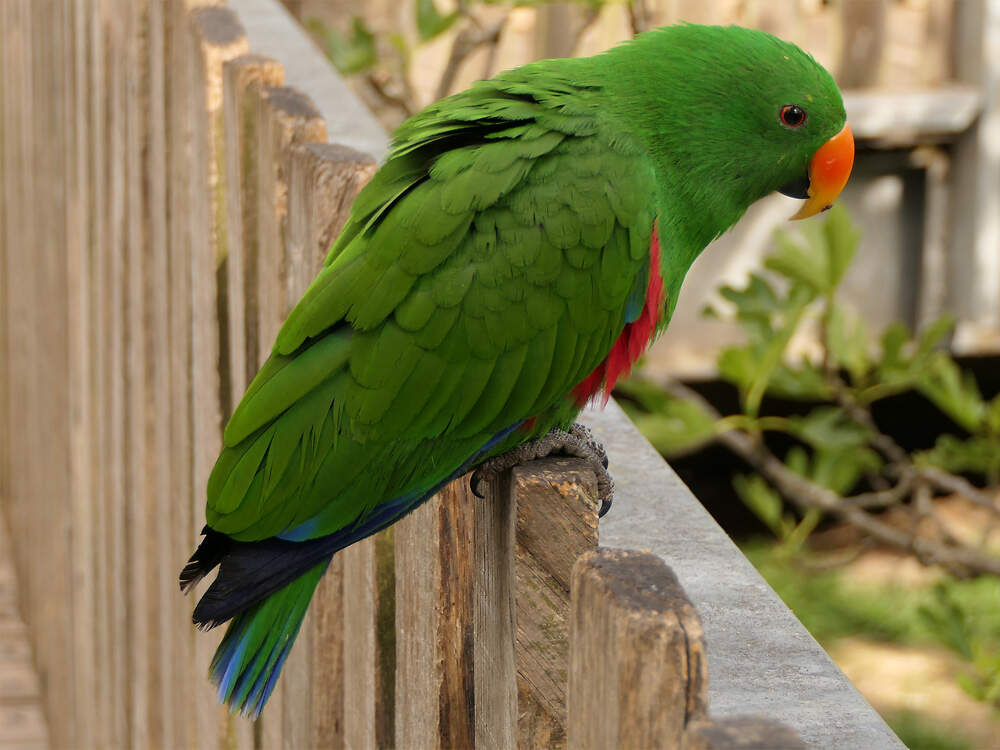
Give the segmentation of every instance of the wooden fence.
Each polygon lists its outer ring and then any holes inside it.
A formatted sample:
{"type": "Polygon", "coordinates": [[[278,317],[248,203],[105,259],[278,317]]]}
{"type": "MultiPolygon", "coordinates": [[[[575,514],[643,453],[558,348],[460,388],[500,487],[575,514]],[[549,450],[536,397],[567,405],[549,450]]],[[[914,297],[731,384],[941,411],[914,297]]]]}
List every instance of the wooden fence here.
{"type": "Polygon", "coordinates": [[[455,482],[405,522],[334,557],[263,718],[254,725],[219,708],[205,673],[220,635],[196,632],[176,576],[193,547],[201,527],[206,479],[220,446],[222,425],[268,349],[283,316],[311,279],[357,191],[376,169],[372,158],[326,141],[326,125],[305,93],[284,86],[281,63],[252,53],[237,16],[218,4],[178,0],[0,0],[0,491],[54,746],[62,748],[551,747],[732,747],[754,736],[792,744],[786,730],[763,721],[707,723],[706,663],[698,618],[666,567],[650,554],[598,551],[592,474],[566,458],[538,462],[495,481],[486,502],[470,496],[465,481],[455,482]]]}

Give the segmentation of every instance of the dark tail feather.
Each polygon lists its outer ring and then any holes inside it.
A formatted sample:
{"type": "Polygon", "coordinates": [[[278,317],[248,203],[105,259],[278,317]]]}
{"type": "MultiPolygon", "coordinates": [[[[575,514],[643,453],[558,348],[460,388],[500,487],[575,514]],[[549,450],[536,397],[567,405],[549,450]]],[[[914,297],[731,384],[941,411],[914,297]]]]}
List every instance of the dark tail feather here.
{"type": "Polygon", "coordinates": [[[235,617],[229,627],[213,658],[210,670],[212,681],[218,685],[218,696],[220,703],[226,703],[230,708],[256,720],[274,687],[278,676],[296,637],[314,591],[329,563],[328,558],[276,592],[235,617]]]}
{"type": "Polygon", "coordinates": [[[229,537],[205,526],[202,531],[204,538],[180,574],[179,581],[181,591],[186,593],[220,563],[230,549],[232,541],[229,537]]]}
{"type": "Polygon", "coordinates": [[[222,560],[217,577],[198,602],[193,614],[194,623],[204,629],[210,629],[234,617],[282,589],[321,562],[329,559],[334,551],[326,548],[323,539],[298,543],[272,538],[253,542],[231,542],[222,560]]]}

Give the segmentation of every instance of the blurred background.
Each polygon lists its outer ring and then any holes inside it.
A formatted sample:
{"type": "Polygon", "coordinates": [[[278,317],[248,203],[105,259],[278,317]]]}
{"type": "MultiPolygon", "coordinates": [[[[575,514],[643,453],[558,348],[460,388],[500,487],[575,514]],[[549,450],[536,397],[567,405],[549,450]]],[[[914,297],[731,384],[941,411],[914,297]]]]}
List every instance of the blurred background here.
{"type": "Polygon", "coordinates": [[[636,373],[616,394],[639,425],[870,701],[911,748],[1000,748],[1000,599],[996,497],[1000,474],[1000,136],[1000,2],[983,0],[639,0],[632,2],[518,3],[435,0],[283,0],[389,130],[432,101],[500,71],[538,58],[593,54],[647,29],[681,21],[753,26],[798,43],[836,75],[859,146],[854,173],[837,213],[800,228],[786,224],[796,202],[776,195],[753,206],[745,219],[704,253],[688,277],[671,326],[636,373]]]}

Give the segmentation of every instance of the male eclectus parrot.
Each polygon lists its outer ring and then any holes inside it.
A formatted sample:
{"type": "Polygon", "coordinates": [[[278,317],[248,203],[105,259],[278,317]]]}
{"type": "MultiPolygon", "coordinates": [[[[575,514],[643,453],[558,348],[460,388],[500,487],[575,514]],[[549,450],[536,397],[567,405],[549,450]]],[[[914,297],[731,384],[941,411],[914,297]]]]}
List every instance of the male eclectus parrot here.
{"type": "Polygon", "coordinates": [[[705,246],[735,223],[751,203],[776,190],[806,200],[795,218],[811,216],[831,204],[849,178],[855,146],[833,77],[799,48],[760,31],[682,25],[654,30],[592,58],[546,60],[510,70],[432,105],[399,126],[386,162],[355,200],[349,219],[316,278],[284,323],[274,348],[224,430],[225,446],[209,479],[206,536],[180,576],[185,591],[218,565],[220,573],[194,609],[194,622],[205,628],[233,620],[211,664],[221,700],[249,715],[259,716],[287,656],[318,581],[335,552],[396,522],[451,480],[479,466],[491,471],[508,464],[501,456],[520,446],[521,458],[556,448],[601,461],[604,452],[572,423],[587,400],[612,389],[671,316],[685,272],[705,246]]]}

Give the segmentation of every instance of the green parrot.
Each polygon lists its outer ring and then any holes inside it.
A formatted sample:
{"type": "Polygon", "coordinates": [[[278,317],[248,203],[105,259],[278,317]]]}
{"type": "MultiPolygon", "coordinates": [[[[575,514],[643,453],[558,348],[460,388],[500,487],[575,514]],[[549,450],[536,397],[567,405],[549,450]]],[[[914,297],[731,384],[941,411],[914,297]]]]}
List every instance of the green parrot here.
{"type": "Polygon", "coordinates": [[[608,394],[671,317],[683,278],[702,249],[736,222],[751,203],[776,190],[806,200],[796,218],[814,215],[835,200],[851,172],[854,144],[838,89],[829,73],[799,48],[762,32],[740,28],[682,25],[653,30],[595,57],[541,61],[506,72],[433,104],[398,127],[388,159],[356,199],[347,222],[316,278],[285,321],[272,351],[225,428],[223,449],[209,480],[204,539],[180,575],[185,592],[218,565],[220,573],[194,609],[194,622],[205,629],[232,620],[210,667],[221,702],[257,717],[271,692],[320,578],[335,552],[396,522],[450,481],[478,467],[481,476],[518,460],[556,450],[587,456],[601,473],[604,510],[611,499],[603,452],[573,421],[585,402],[608,394]]]}

